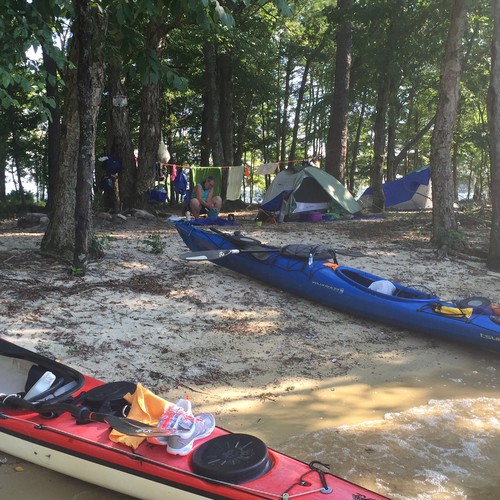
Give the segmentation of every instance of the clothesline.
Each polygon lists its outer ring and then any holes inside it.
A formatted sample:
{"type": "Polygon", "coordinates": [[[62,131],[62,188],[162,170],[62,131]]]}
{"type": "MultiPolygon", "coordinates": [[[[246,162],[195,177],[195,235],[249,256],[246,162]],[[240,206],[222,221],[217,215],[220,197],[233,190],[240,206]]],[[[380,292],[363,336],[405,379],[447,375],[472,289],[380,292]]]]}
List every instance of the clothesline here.
{"type": "MultiPolygon", "coordinates": [[[[233,168],[245,166],[249,166],[247,164],[241,165],[234,165],[212,166],[201,166],[187,165],[183,165],[172,163],[162,163],[162,165],[169,167],[181,168],[185,169],[204,168],[233,168]]],[[[280,164],[299,163],[303,162],[304,160],[289,160],[283,161],[271,162],[263,163],[258,165],[258,169],[263,166],[275,166],[274,171],[280,164]]]]}

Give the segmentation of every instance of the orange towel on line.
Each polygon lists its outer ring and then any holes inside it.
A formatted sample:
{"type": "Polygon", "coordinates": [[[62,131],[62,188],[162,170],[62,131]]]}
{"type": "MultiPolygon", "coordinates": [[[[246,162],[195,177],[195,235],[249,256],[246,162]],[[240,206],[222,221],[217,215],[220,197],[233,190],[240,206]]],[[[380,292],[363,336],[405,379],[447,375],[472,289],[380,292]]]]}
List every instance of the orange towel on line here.
{"type": "MultiPolygon", "coordinates": [[[[173,404],[154,394],[148,389],[143,387],[141,384],[137,384],[136,391],[132,394],[128,394],[123,397],[131,404],[131,406],[128,417],[132,419],[137,420],[146,424],[156,425],[167,407],[173,404]]],[[[109,438],[115,442],[124,444],[131,447],[135,450],[146,438],[142,437],[136,437],[123,434],[113,429],[110,433],[109,438]]]]}

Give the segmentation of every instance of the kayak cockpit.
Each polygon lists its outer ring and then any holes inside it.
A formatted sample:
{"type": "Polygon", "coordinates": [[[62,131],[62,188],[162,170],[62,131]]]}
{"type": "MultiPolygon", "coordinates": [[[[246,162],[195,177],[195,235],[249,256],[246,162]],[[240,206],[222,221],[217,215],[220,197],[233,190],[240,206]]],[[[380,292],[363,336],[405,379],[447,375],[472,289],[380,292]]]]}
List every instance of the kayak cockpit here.
{"type": "Polygon", "coordinates": [[[430,290],[421,290],[411,287],[405,286],[396,282],[390,281],[360,270],[343,266],[339,266],[336,270],[337,275],[346,281],[355,286],[375,294],[387,295],[404,299],[423,300],[435,300],[439,298],[430,290]]]}
{"type": "Polygon", "coordinates": [[[84,386],[84,376],[77,371],[44,357],[9,343],[0,339],[0,408],[1,401],[8,397],[20,397],[30,402],[38,402],[45,401],[56,402],[67,398],[84,386]]]}

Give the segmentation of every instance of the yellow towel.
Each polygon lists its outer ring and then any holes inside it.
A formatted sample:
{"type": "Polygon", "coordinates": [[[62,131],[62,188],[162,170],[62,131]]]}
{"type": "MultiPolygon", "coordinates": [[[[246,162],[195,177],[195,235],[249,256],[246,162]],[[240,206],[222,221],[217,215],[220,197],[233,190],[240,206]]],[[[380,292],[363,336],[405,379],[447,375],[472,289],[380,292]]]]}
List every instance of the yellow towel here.
{"type": "MultiPolygon", "coordinates": [[[[152,393],[149,389],[145,388],[140,384],[137,384],[136,390],[133,395],[129,393],[123,397],[131,404],[131,406],[128,417],[132,419],[137,420],[146,424],[156,425],[167,407],[173,404],[152,393]]],[[[135,450],[146,438],[142,437],[136,437],[123,434],[115,430],[111,430],[109,437],[112,441],[125,444],[131,447],[135,450]]]]}

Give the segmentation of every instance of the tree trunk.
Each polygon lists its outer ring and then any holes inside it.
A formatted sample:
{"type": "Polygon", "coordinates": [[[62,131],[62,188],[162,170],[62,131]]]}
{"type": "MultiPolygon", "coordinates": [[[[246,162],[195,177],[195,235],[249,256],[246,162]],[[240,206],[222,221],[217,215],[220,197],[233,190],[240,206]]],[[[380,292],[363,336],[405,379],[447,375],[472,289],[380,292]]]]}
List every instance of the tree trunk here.
{"type": "Polygon", "coordinates": [[[126,90],[122,82],[122,62],[115,59],[110,64],[108,69],[109,81],[108,119],[107,140],[107,155],[113,154],[117,159],[121,161],[122,169],[118,173],[118,196],[114,196],[114,211],[120,211],[132,208],[134,205],[134,193],[136,177],[136,168],[134,154],[130,132],[129,111],[126,90]]]}
{"type": "Polygon", "coordinates": [[[211,147],[212,162],[214,166],[221,166],[224,162],[224,157],[220,125],[220,100],[217,82],[217,59],[215,47],[212,42],[205,42],[204,47],[205,79],[207,103],[208,130],[209,140],[211,147]]]}
{"type": "MultiPolygon", "coordinates": [[[[337,34],[337,48],[335,68],[335,82],[330,119],[330,123],[326,147],[325,170],[332,175],[337,178],[340,182],[344,182],[347,156],[348,124],[349,93],[350,81],[350,75],[352,60],[352,24],[346,21],[337,34]]],[[[339,0],[337,9],[341,17],[351,6],[352,0],[339,0]]]]}
{"type": "Polygon", "coordinates": [[[441,74],[438,109],[436,117],[436,123],[432,134],[430,158],[431,169],[433,209],[433,244],[439,248],[449,246],[459,249],[463,246],[463,242],[458,233],[456,220],[453,208],[454,202],[454,190],[451,151],[454,127],[456,121],[458,105],[462,54],[461,46],[467,20],[467,0],[455,0],[452,8],[450,25],[446,42],[441,74]]]}
{"type": "MultiPolygon", "coordinates": [[[[160,87],[161,74],[160,70],[155,71],[150,67],[147,81],[141,89],[140,102],[140,120],[137,175],[135,187],[135,197],[133,201],[138,208],[145,208],[149,201],[149,189],[153,186],[155,178],[155,168],[158,157],[158,150],[161,138],[160,109],[161,85],[160,87]]],[[[159,67],[164,46],[164,39],[167,33],[181,26],[183,15],[179,14],[170,24],[165,23],[162,17],[156,17],[148,23],[144,54],[153,54],[159,67]]]]}
{"type": "Polygon", "coordinates": [[[399,152],[393,159],[393,170],[396,171],[397,167],[406,157],[410,149],[416,146],[422,138],[431,128],[435,122],[435,117],[433,117],[422,129],[418,130],[416,134],[399,152]]]}
{"type": "Polygon", "coordinates": [[[374,127],[374,159],[371,171],[371,179],[370,184],[373,189],[373,195],[372,212],[377,213],[384,211],[385,199],[383,189],[383,175],[385,155],[386,131],[386,120],[389,94],[390,90],[390,80],[387,75],[382,85],[378,92],[376,107],[376,111],[374,127]]]}
{"type": "Polygon", "coordinates": [[[397,170],[395,165],[396,149],[396,138],[397,126],[401,113],[401,105],[398,99],[397,90],[398,92],[398,87],[392,79],[389,97],[388,114],[387,139],[387,160],[386,181],[394,181],[396,178],[397,170]]]}
{"type": "Polygon", "coordinates": [[[201,147],[200,158],[200,165],[204,166],[208,166],[210,163],[211,152],[210,143],[209,129],[210,125],[209,120],[209,107],[208,90],[205,85],[203,96],[203,107],[201,117],[201,136],[200,140],[201,142],[200,149],[201,147]]]}
{"type": "Polygon", "coordinates": [[[489,249],[487,260],[487,264],[489,268],[496,271],[500,271],[500,2],[496,1],[494,4],[494,23],[491,54],[491,64],[490,83],[488,91],[487,107],[488,111],[488,120],[490,135],[490,145],[491,163],[490,167],[491,177],[491,190],[492,218],[489,249]]]}
{"type": "Polygon", "coordinates": [[[238,125],[235,137],[236,144],[235,148],[234,159],[236,165],[239,165],[243,163],[243,157],[245,142],[248,119],[249,118],[253,103],[253,95],[248,95],[246,104],[243,110],[241,110],[237,120],[238,125]]]}
{"type": "Polygon", "coordinates": [[[76,67],[78,63],[79,40],[77,36],[71,37],[68,60],[75,66],[71,67],[68,65],[64,79],[65,83],[64,108],[61,130],[61,141],[59,155],[59,166],[54,183],[53,201],[49,224],[42,240],[41,249],[43,254],[72,261],[75,239],[75,222],[73,214],[75,213],[77,170],[80,129],[77,96],[78,92],[76,67]]]}
{"type": "Polygon", "coordinates": [[[92,213],[91,208],[93,181],[93,176],[95,161],[95,149],[97,121],[102,92],[104,87],[105,65],[102,59],[103,45],[106,33],[106,20],[97,8],[93,7],[89,0],[77,0],[77,35],[79,39],[78,80],[78,107],[80,122],[80,132],[75,213],[75,246],[73,260],[73,266],[85,274],[92,238],[92,213]]]}
{"type": "Polygon", "coordinates": [[[355,177],[357,169],[357,164],[358,154],[360,142],[361,133],[363,125],[366,106],[366,90],[364,90],[361,102],[361,109],[358,117],[358,121],[356,129],[355,138],[350,154],[351,158],[351,164],[349,170],[349,178],[348,189],[354,193],[355,177]]]}
{"type": "Polygon", "coordinates": [[[286,140],[288,136],[288,108],[290,96],[290,85],[291,75],[293,67],[291,54],[288,54],[287,61],[285,79],[285,84],[283,104],[283,109],[279,123],[278,121],[279,132],[277,137],[279,142],[279,156],[278,156],[280,163],[279,170],[285,168],[286,148],[286,140]]]}
{"type": "Polygon", "coordinates": [[[10,134],[10,125],[6,114],[3,110],[0,114],[0,201],[6,196],[6,181],[5,179],[7,162],[8,152],[8,146],[7,142],[10,134]]]}
{"type": "Polygon", "coordinates": [[[153,187],[155,178],[155,166],[157,161],[158,151],[161,136],[160,123],[160,89],[158,83],[149,82],[142,87],[140,101],[140,123],[138,153],[138,162],[136,188],[134,204],[138,208],[142,209],[146,207],[149,201],[149,190],[153,187]]]}
{"type": "MultiPolygon", "coordinates": [[[[223,165],[230,166],[234,165],[234,130],[233,107],[233,78],[232,57],[227,53],[218,54],[217,61],[217,66],[219,87],[220,103],[220,121],[219,125],[222,143],[223,153],[223,165]]],[[[225,168],[222,171],[222,177],[221,196],[225,199],[226,195],[228,180],[229,169],[225,168]]]]}
{"type": "Polygon", "coordinates": [[[289,162],[296,160],[296,152],[300,122],[301,118],[302,106],[304,99],[305,90],[312,58],[314,57],[312,53],[307,59],[304,68],[300,86],[298,94],[296,107],[295,112],[294,123],[292,133],[292,140],[290,148],[289,159],[288,157],[289,162]]]}
{"type": "MultiPolygon", "coordinates": [[[[155,168],[161,136],[160,117],[160,84],[159,75],[150,75],[149,81],[142,86],[140,101],[141,105],[138,156],[138,163],[135,201],[137,208],[145,208],[149,201],[149,189],[154,186],[155,174],[155,168]]],[[[165,24],[162,19],[156,18],[149,23],[147,31],[146,52],[155,54],[159,60],[162,50],[162,40],[165,33],[165,24]]]]}
{"type": "Polygon", "coordinates": [[[220,103],[220,126],[225,165],[234,165],[234,132],[233,109],[233,76],[232,59],[230,55],[226,53],[218,54],[217,63],[220,103]]]}
{"type": "Polygon", "coordinates": [[[53,99],[55,103],[55,107],[50,109],[51,119],[48,123],[47,140],[47,155],[48,177],[47,194],[48,192],[47,207],[49,213],[52,211],[55,182],[59,165],[59,150],[61,138],[61,111],[59,106],[58,83],[50,83],[52,78],[54,82],[57,82],[57,69],[55,61],[47,53],[43,45],[43,57],[44,67],[47,73],[46,86],[46,91],[47,97],[53,99]]]}

